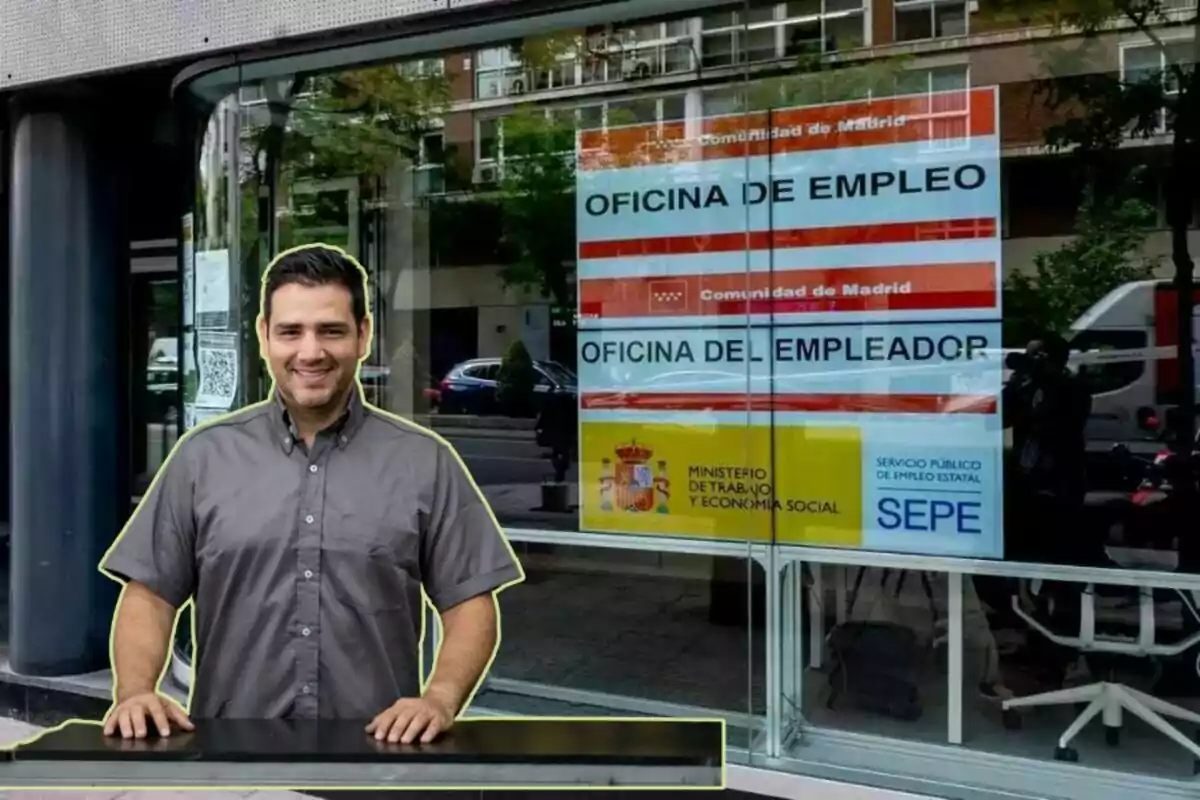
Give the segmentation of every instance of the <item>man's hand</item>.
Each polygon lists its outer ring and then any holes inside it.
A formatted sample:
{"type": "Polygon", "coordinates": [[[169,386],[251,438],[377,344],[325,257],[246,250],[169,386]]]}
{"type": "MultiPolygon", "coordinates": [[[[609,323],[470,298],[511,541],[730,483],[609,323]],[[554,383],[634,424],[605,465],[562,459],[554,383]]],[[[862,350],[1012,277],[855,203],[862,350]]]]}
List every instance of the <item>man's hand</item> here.
{"type": "Polygon", "coordinates": [[[119,731],[121,737],[127,739],[134,738],[141,739],[147,736],[147,720],[151,721],[162,737],[170,736],[172,725],[185,731],[194,731],[194,726],[183,709],[177,703],[154,692],[145,692],[129,696],[115,704],[109,711],[104,722],[104,734],[110,736],[114,735],[119,731]]]}
{"type": "Polygon", "coordinates": [[[454,713],[441,701],[428,696],[420,698],[405,698],[398,701],[378,715],[367,725],[366,731],[380,741],[409,744],[419,739],[423,743],[428,743],[453,726],[454,713]]]}

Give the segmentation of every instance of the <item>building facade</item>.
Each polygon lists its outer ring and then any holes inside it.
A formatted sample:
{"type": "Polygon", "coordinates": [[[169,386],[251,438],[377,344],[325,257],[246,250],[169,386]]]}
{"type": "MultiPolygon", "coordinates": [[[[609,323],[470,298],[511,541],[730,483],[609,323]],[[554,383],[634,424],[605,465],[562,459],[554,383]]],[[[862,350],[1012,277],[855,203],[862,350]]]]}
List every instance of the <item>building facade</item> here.
{"type": "MultiPolygon", "coordinates": [[[[266,395],[270,382],[253,337],[262,272],[274,254],[308,241],[340,245],[368,269],[375,336],[361,379],[370,402],[433,427],[459,449],[531,576],[502,597],[505,640],[473,713],[720,716],[727,721],[732,786],[779,796],[858,791],[864,796],[1091,798],[1195,796],[1193,716],[1200,711],[1200,566],[1189,532],[1196,508],[1190,448],[1195,412],[1190,261],[1196,239],[1196,5],[1180,1],[1105,6],[946,0],[491,2],[487,0],[271,4],[251,16],[216,1],[170,16],[8,8],[0,52],[0,90],[11,111],[0,133],[9,289],[9,677],[63,681],[104,667],[112,592],[93,567],[180,434],[266,395]],[[1074,349],[1052,380],[1011,354],[1061,333],[1074,349]],[[525,405],[512,405],[507,368],[525,352],[534,367],[525,405]],[[1173,446],[1184,466],[1168,474],[1147,462],[1173,446]],[[571,407],[565,424],[550,425],[550,402],[571,407]]],[[[181,635],[171,675],[185,685],[191,648],[181,635]]]]}
{"type": "MultiPolygon", "coordinates": [[[[1046,135],[1062,115],[1045,80],[1046,58],[1073,35],[1050,24],[1030,25],[962,3],[763,4],[741,14],[727,7],[682,14],[643,25],[610,24],[545,37],[537,44],[552,51],[525,56],[514,43],[414,59],[401,67],[410,76],[440,76],[438,114],[422,121],[423,131],[414,135],[415,191],[436,217],[492,226],[487,242],[500,244],[504,237],[488,196],[503,178],[505,116],[535,108],[553,122],[569,118],[586,128],[650,123],[663,124],[737,112],[759,101],[754,87],[793,73],[796,60],[817,55],[863,64],[862,73],[837,90],[851,96],[875,78],[890,86],[871,87],[878,94],[946,92],[976,86],[1000,86],[1003,200],[1004,268],[1011,271],[1031,271],[1036,254],[1062,243],[1074,229],[1079,176],[1047,143],[1046,135]],[[606,53],[581,57],[573,51],[576,39],[590,46],[603,41],[606,53]],[[523,58],[553,62],[528,66],[523,58]]],[[[430,275],[433,309],[475,309],[478,331],[475,343],[461,342],[442,361],[474,357],[499,357],[514,338],[520,338],[542,357],[548,357],[553,303],[504,283],[503,266],[513,255],[481,242],[434,235],[429,257],[439,268],[430,275]]],[[[1133,30],[1089,40],[1088,68],[1132,77],[1188,55],[1191,39],[1171,30],[1164,48],[1133,30]]],[[[363,234],[352,217],[361,191],[341,177],[300,186],[292,201],[312,213],[307,197],[337,198],[328,209],[337,219],[311,221],[314,237],[328,230],[346,242],[363,234]]],[[[1160,153],[1132,158],[1145,173],[1139,186],[1141,199],[1154,208],[1143,249],[1152,256],[1168,255],[1164,182],[1168,168],[1160,153]]],[[[253,124],[260,124],[268,101],[261,86],[243,87],[238,99],[253,124]]],[[[948,120],[965,117],[965,108],[938,111],[948,120]]],[[[1137,143],[1161,150],[1166,139],[1137,143]]]]}

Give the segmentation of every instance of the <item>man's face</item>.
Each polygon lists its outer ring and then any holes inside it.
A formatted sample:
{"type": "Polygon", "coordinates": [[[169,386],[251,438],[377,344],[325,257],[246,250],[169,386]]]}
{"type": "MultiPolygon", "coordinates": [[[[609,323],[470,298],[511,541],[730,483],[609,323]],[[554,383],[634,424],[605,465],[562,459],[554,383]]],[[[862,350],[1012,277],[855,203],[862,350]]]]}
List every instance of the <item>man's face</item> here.
{"type": "Polygon", "coordinates": [[[260,345],[280,393],[289,403],[302,408],[320,409],[338,401],[354,380],[360,359],[365,356],[369,340],[368,321],[364,320],[361,329],[355,322],[350,291],[339,285],[308,286],[292,283],[279,287],[271,297],[270,319],[259,318],[260,345]]]}

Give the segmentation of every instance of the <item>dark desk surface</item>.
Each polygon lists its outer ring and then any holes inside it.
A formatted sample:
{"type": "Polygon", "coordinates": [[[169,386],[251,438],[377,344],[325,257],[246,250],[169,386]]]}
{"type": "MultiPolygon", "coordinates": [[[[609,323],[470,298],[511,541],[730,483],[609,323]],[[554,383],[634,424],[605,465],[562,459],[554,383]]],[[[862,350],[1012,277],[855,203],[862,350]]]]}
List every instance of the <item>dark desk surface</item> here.
{"type": "Polygon", "coordinates": [[[488,719],[460,720],[450,732],[429,745],[406,745],[378,742],[364,731],[367,721],[209,720],[195,720],[195,732],[177,732],[165,738],[154,735],[140,741],[105,736],[99,724],[78,721],[48,732],[32,742],[2,751],[3,761],[77,761],[275,763],[287,762],[398,763],[414,764],[460,762],[507,764],[662,766],[714,766],[723,763],[724,749],[722,724],[718,721],[488,719]]]}

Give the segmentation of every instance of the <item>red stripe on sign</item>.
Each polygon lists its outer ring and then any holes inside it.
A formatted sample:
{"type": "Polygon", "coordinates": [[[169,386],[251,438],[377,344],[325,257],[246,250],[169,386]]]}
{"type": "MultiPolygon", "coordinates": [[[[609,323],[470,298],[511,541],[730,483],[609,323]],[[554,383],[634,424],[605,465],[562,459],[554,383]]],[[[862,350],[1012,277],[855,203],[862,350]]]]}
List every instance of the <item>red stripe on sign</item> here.
{"type": "Polygon", "coordinates": [[[622,318],[656,316],[709,316],[784,313],[805,313],[948,309],[993,309],[996,302],[995,264],[988,262],[953,263],[750,272],[584,279],[579,282],[579,312],[585,318],[622,318]]]}
{"type": "Polygon", "coordinates": [[[834,299],[733,301],[721,303],[719,313],[725,315],[756,314],[769,314],[919,310],[953,310],[994,308],[996,297],[994,291],[964,291],[960,292],[945,292],[916,295],[892,295],[834,299]]]}
{"type": "MultiPolygon", "coordinates": [[[[748,301],[735,300],[714,302],[711,309],[701,313],[706,316],[776,315],[785,314],[881,312],[900,311],[993,309],[996,304],[995,291],[983,291],[940,292],[917,295],[892,295],[843,298],[799,300],[772,299],[748,301]]],[[[638,314],[611,313],[602,302],[580,302],[580,316],[590,319],[652,316],[650,312],[638,314]]],[[[691,316],[695,313],[675,312],[674,316],[691,316]]]]}
{"type": "Polygon", "coordinates": [[[683,255],[760,250],[880,244],[891,244],[991,238],[997,235],[995,218],[963,218],[949,220],[804,228],[769,231],[745,231],[683,236],[649,237],[630,239],[580,241],[578,250],[580,259],[604,259],[645,256],[683,255]]]}
{"type": "Polygon", "coordinates": [[[833,412],[857,413],[944,414],[995,414],[999,405],[994,395],[915,395],[843,393],[839,394],[760,394],[748,395],[728,393],[671,393],[593,392],[581,395],[581,407],[588,410],[686,411],[757,411],[826,413],[833,412]]]}

